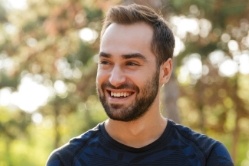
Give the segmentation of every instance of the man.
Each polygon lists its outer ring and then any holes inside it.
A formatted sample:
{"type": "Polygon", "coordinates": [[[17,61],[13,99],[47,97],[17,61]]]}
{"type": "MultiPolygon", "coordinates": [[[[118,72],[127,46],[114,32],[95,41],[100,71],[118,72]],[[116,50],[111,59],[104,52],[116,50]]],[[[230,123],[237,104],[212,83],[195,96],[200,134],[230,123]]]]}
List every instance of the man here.
{"type": "Polygon", "coordinates": [[[133,4],[129,6],[118,6],[111,8],[107,15],[102,29],[100,47],[98,67],[96,81],[98,96],[109,118],[109,119],[78,137],[73,139],[67,144],[52,153],[47,163],[48,166],[81,166],[85,165],[98,166],[110,166],[115,165],[120,166],[143,165],[194,166],[202,166],[206,165],[213,166],[232,166],[233,164],[229,154],[224,146],[220,143],[204,135],[197,133],[186,127],[176,124],[172,121],[165,118],[160,114],[159,107],[159,91],[161,86],[169,81],[172,70],[172,58],[174,47],[174,36],[162,18],[149,8],[133,4]]]}

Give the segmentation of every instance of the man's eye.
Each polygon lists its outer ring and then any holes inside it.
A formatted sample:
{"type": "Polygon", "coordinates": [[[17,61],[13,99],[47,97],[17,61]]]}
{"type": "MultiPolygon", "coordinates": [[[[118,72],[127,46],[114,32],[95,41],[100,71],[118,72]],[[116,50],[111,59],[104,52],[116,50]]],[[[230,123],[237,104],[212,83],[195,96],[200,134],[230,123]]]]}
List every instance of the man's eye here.
{"type": "Polygon", "coordinates": [[[111,63],[107,61],[102,60],[104,61],[100,61],[99,64],[103,65],[107,65],[111,63]]]}
{"type": "Polygon", "coordinates": [[[139,64],[135,62],[127,62],[126,65],[129,66],[139,66],[139,64]]]}

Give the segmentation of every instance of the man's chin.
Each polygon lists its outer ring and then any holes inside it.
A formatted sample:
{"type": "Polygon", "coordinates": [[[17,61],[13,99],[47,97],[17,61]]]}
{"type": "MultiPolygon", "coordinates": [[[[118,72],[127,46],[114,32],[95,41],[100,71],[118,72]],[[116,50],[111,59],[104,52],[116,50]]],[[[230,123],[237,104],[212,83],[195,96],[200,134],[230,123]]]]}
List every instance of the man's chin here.
{"type": "Polygon", "coordinates": [[[116,105],[112,107],[107,110],[105,110],[108,117],[112,120],[126,122],[132,121],[133,120],[132,116],[128,115],[127,114],[126,110],[123,110],[121,106],[120,108],[120,105],[116,105]]]}
{"type": "Polygon", "coordinates": [[[116,110],[122,109],[123,105],[121,104],[110,104],[109,106],[111,110],[115,111],[116,110]]]}
{"type": "Polygon", "coordinates": [[[130,122],[136,120],[134,119],[127,118],[121,117],[109,117],[111,120],[121,122],[130,122]]]}

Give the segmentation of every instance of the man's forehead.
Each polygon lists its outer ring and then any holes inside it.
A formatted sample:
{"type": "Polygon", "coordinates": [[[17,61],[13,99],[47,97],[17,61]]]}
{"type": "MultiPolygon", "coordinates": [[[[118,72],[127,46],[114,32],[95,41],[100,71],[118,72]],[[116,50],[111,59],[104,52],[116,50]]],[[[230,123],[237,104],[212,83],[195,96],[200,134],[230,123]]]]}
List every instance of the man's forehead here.
{"type": "Polygon", "coordinates": [[[142,59],[141,57],[145,57],[144,59],[149,59],[150,54],[153,54],[151,50],[151,45],[153,32],[151,27],[150,26],[144,23],[141,22],[132,24],[127,25],[119,24],[114,23],[109,26],[104,33],[100,42],[100,53],[102,52],[103,57],[110,57],[110,55],[119,56],[124,56],[121,58],[138,58],[142,59]]]}
{"type": "Polygon", "coordinates": [[[139,37],[138,36],[140,35],[145,38],[147,37],[148,38],[152,39],[153,33],[153,29],[147,24],[143,22],[136,22],[138,23],[127,24],[123,24],[113,23],[108,26],[104,32],[102,38],[100,39],[106,39],[104,38],[112,36],[119,37],[125,37],[131,33],[136,33],[132,35],[139,37]]]}
{"type": "Polygon", "coordinates": [[[153,32],[151,28],[148,25],[139,23],[141,24],[136,23],[138,24],[125,25],[121,24],[111,24],[106,30],[103,34],[103,35],[100,42],[100,48],[109,46],[108,47],[112,45],[129,45],[129,43],[133,46],[142,45],[145,47],[150,47],[151,45],[152,40],[153,36],[153,32]]]}

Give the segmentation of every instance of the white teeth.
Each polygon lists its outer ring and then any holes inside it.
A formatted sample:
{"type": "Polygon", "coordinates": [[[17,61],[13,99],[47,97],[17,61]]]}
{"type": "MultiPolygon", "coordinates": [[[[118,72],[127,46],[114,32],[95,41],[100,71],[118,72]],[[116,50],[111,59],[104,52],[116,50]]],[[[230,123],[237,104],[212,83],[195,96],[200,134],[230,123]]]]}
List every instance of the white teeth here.
{"type": "Polygon", "coordinates": [[[127,92],[120,92],[114,93],[116,92],[111,92],[111,96],[114,97],[127,97],[131,94],[127,92]]]}

